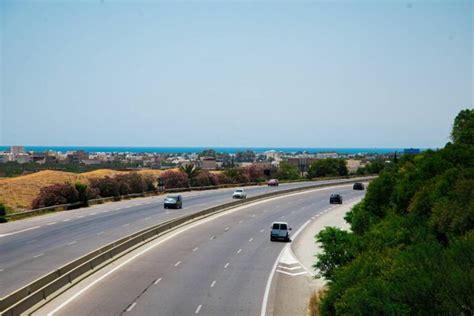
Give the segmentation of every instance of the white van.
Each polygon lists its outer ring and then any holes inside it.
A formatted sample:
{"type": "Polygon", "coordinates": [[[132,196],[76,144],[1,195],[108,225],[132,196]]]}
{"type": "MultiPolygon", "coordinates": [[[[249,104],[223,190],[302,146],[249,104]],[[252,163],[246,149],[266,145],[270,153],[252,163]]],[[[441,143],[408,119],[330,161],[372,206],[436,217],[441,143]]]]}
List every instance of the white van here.
{"type": "Polygon", "coordinates": [[[289,232],[293,229],[287,225],[289,224],[285,222],[275,222],[272,224],[271,231],[270,240],[273,241],[280,239],[288,242],[290,241],[289,232]]]}

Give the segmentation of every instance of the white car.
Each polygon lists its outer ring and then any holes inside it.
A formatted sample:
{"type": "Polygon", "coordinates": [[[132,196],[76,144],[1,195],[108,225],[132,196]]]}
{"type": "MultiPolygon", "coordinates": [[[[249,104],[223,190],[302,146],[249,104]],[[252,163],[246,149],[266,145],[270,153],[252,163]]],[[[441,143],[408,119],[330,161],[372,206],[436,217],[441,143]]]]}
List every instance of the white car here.
{"type": "Polygon", "coordinates": [[[245,199],[247,196],[246,192],[242,189],[236,189],[233,193],[233,199],[245,199]]]}

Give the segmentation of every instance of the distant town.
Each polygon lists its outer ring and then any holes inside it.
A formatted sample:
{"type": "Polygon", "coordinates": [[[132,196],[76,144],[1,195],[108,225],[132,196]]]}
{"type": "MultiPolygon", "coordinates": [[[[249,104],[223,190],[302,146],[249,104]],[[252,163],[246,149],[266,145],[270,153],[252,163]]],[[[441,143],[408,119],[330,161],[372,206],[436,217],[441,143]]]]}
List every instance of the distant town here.
{"type": "MultiPolygon", "coordinates": [[[[209,149],[199,152],[177,153],[155,153],[115,152],[88,152],[81,150],[63,152],[50,150],[40,152],[28,151],[22,146],[12,146],[8,149],[0,152],[0,164],[31,165],[37,165],[39,170],[44,169],[40,166],[61,170],[63,166],[71,165],[82,166],[81,170],[92,170],[98,168],[107,168],[129,170],[146,168],[151,169],[168,169],[188,165],[193,165],[204,170],[221,170],[227,168],[255,165],[264,169],[278,168],[281,162],[285,161],[298,168],[301,174],[305,173],[313,161],[328,158],[344,159],[349,173],[355,173],[358,169],[367,165],[370,161],[377,160],[389,161],[394,155],[413,154],[419,153],[421,149],[413,148],[405,149],[401,152],[383,153],[363,153],[343,154],[335,152],[320,152],[314,153],[303,151],[289,153],[271,150],[260,153],[250,150],[233,153],[227,153],[209,149]]],[[[2,176],[10,176],[8,173],[2,176]]]]}

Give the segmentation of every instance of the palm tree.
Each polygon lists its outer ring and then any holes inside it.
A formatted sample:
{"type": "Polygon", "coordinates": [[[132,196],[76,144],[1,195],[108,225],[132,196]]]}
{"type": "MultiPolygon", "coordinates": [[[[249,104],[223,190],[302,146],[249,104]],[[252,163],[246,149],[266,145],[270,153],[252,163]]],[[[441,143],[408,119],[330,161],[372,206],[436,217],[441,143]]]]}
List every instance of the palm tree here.
{"type": "Polygon", "coordinates": [[[191,184],[191,181],[200,173],[201,169],[192,164],[185,164],[187,165],[182,165],[180,168],[181,171],[187,174],[188,178],[188,185],[190,188],[191,184]]]}

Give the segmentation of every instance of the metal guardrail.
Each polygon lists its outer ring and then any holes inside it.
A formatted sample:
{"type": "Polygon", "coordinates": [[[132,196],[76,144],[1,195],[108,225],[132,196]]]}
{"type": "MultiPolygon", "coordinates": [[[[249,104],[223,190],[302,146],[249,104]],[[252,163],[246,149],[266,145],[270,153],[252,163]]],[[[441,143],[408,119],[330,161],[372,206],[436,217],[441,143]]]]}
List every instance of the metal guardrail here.
{"type": "MultiPolygon", "coordinates": [[[[310,186],[301,187],[277,191],[219,205],[191,214],[182,216],[153,226],[127,236],[91,252],[39,278],[5,297],[0,300],[0,310],[2,315],[18,315],[24,312],[48,298],[49,298],[56,292],[67,286],[72,286],[74,282],[81,280],[84,275],[89,273],[100,266],[103,266],[105,262],[115,260],[139,246],[183,224],[222,212],[231,208],[242,205],[276,196],[297,192],[306,191],[319,188],[351,183],[355,180],[351,179],[335,183],[317,184],[310,186]]],[[[359,180],[370,180],[376,177],[366,177],[359,180]]]]}

